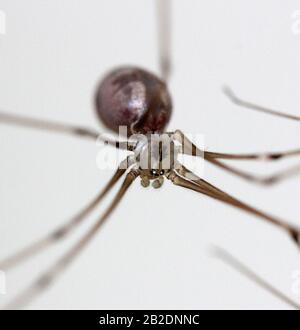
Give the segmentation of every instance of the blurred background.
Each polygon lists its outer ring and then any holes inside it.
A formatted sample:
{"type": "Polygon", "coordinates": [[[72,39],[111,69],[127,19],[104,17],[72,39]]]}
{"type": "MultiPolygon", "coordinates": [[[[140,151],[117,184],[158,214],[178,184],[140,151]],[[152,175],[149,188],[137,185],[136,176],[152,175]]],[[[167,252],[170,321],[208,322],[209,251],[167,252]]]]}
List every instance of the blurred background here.
{"type": "MultiPolygon", "coordinates": [[[[186,191],[167,182],[160,190],[142,188],[137,181],[103,229],[72,265],[47,292],[27,307],[37,309],[200,309],[284,309],[290,307],[208,254],[211,243],[224,247],[279,289],[300,303],[300,291],[295,290],[295,272],[300,270],[300,253],[284,233],[259,219],[190,191],[186,191]]],[[[174,67],[170,82],[175,110],[168,130],[179,128],[188,133],[205,135],[206,150],[229,152],[278,151],[300,147],[300,123],[290,121],[239,108],[230,103],[221,90],[222,84],[229,84],[241,98],[300,116],[300,61],[300,26],[296,12],[300,9],[299,1],[261,0],[246,1],[230,0],[183,1],[172,0],[172,52],[174,67]]],[[[6,34],[0,34],[0,108],[8,112],[93,127],[102,132],[106,129],[97,121],[93,106],[93,96],[96,85],[106,71],[121,64],[135,64],[158,73],[156,8],[154,0],[54,0],[50,1],[34,0],[0,0],[0,10],[6,14],[6,34]]],[[[40,237],[64,222],[90,200],[106,184],[114,170],[98,170],[96,165],[97,145],[89,140],[0,125],[0,259],[40,237]]],[[[206,164],[204,178],[240,199],[299,225],[300,175],[271,188],[256,187],[206,164]]],[[[68,248],[101,213],[112,197],[113,192],[71,238],[6,275],[6,295],[0,295],[0,304],[7,302],[68,248]]],[[[297,158],[273,163],[234,162],[235,166],[261,174],[267,174],[300,162],[297,158]]]]}

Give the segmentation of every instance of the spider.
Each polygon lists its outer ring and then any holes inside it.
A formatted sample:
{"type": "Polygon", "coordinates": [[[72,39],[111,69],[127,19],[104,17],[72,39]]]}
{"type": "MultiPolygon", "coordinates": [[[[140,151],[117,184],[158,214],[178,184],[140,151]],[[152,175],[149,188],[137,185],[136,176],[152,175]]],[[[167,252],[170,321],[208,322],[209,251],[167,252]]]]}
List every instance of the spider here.
{"type": "MultiPolygon", "coordinates": [[[[159,41],[161,78],[145,69],[133,66],[125,66],[114,69],[105,76],[99,85],[95,94],[95,107],[97,115],[104,125],[117,134],[121,125],[128,130],[122,141],[105,138],[104,142],[118,149],[124,149],[131,153],[127,158],[123,160],[113,176],[101,192],[67,222],[59,228],[13,255],[0,262],[0,269],[7,270],[13,267],[54,244],[66,238],[87,216],[100,202],[122,177],[124,177],[122,185],[106,210],[87,232],[73,246],[30,286],[11,303],[7,308],[23,306],[47,288],[71,263],[94,237],[123,198],[125,194],[136,179],[140,178],[143,188],[151,184],[156,189],[161,187],[165,179],[177,186],[194,191],[247,212],[278,227],[290,236],[298,246],[300,242],[300,229],[295,226],[255,208],[243,202],[201,178],[180,163],[178,159],[178,152],[196,157],[202,156],[208,162],[251,182],[265,184],[273,184],[293,173],[286,175],[280,174],[264,178],[252,175],[225,164],[223,160],[229,159],[236,160],[259,160],[266,159],[271,161],[300,154],[300,150],[295,150],[277,153],[230,154],[201,150],[179,130],[172,132],[165,131],[172,114],[172,101],[167,85],[171,70],[170,41],[170,16],[169,1],[159,1],[159,22],[160,28],[159,41]],[[153,145],[153,137],[158,138],[158,143],[153,145]]],[[[24,117],[1,112],[0,117],[1,122],[54,132],[73,135],[82,138],[95,140],[100,138],[98,132],[88,128],[24,117]]]]}

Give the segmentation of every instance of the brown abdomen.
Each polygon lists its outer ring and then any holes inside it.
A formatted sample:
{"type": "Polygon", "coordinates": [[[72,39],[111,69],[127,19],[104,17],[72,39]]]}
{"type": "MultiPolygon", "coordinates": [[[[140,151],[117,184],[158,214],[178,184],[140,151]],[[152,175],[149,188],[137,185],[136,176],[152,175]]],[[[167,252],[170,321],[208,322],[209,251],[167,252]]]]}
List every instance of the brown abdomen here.
{"type": "Polygon", "coordinates": [[[97,114],[100,119],[107,127],[115,132],[119,133],[119,126],[126,126],[128,130],[128,135],[135,133],[162,132],[166,126],[171,116],[172,108],[171,99],[165,83],[153,74],[137,67],[121,67],[110,72],[100,83],[96,92],[95,98],[95,102],[97,114]]]}

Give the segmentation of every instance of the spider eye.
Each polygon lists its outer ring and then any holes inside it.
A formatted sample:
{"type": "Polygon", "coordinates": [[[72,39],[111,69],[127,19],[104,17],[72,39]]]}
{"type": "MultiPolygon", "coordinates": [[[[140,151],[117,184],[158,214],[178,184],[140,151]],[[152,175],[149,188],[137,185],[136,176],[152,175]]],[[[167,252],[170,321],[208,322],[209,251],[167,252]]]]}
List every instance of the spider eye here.
{"type": "Polygon", "coordinates": [[[164,175],[164,170],[161,170],[160,173],[160,175],[164,175]]]}
{"type": "Polygon", "coordinates": [[[150,174],[151,172],[151,175],[155,176],[158,175],[157,171],[155,170],[151,170],[150,174]]]}

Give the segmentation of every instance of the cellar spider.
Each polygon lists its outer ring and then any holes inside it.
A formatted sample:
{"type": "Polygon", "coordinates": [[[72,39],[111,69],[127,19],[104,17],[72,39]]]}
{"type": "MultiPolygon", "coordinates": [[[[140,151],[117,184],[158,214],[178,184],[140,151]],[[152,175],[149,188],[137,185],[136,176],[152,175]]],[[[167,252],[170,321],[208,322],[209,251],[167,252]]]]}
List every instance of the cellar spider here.
{"type": "MultiPolygon", "coordinates": [[[[71,263],[95,236],[122,199],[134,181],[139,177],[143,186],[147,187],[151,181],[154,188],[160,188],[166,179],[177,186],[191,190],[247,212],[277,227],[289,235],[293,242],[299,245],[300,241],[300,229],[288,222],[268,214],[241,201],[199,177],[179,162],[177,158],[177,152],[194,156],[202,156],[208,162],[226,171],[251,182],[266,185],[273,184],[295,173],[280,174],[267,177],[261,177],[244,172],[224,163],[225,159],[238,160],[272,160],[299,155],[300,150],[294,150],[277,153],[232,154],[201,150],[180,130],[165,133],[165,128],[171,116],[172,110],[172,102],[167,86],[171,71],[170,40],[170,6],[169,1],[159,1],[159,21],[160,78],[146,70],[136,67],[120,67],[109,72],[99,85],[95,97],[95,108],[100,119],[111,131],[118,132],[119,126],[125,126],[129,132],[122,142],[106,138],[104,142],[118,149],[125,149],[131,153],[120,165],[111,179],[101,192],[77,213],[59,228],[13,255],[0,262],[0,269],[6,271],[18,265],[34,255],[61,241],[73,232],[95,208],[122,177],[125,177],[121,187],[104,213],[76,243],[10,304],[6,308],[20,307],[29,302],[47,288],[71,263]],[[169,148],[164,148],[164,140],[159,140],[157,149],[152,148],[152,135],[168,140],[169,148]],[[147,166],[141,166],[145,158],[147,166]]],[[[71,135],[78,137],[92,140],[101,139],[98,132],[89,128],[47,121],[0,112],[0,122],[71,135]]],[[[216,249],[219,256],[233,266],[295,307],[300,308],[254,275],[231,256],[216,249]]]]}

